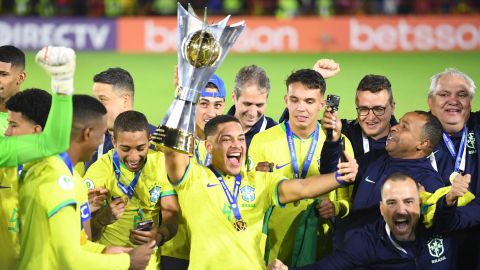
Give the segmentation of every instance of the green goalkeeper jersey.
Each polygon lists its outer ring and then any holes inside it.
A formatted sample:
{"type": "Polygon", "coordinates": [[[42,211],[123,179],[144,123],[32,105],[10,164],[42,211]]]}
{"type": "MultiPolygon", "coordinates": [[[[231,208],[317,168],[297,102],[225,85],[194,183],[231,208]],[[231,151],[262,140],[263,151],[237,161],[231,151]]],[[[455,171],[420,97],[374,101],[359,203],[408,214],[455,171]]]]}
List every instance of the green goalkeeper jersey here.
{"type": "Polygon", "coordinates": [[[70,142],[70,136],[72,121],[72,96],[63,96],[54,94],[52,100],[52,104],[48,119],[43,133],[18,136],[6,137],[0,136],[0,167],[14,167],[20,164],[57,154],[67,150],[70,142]]]}

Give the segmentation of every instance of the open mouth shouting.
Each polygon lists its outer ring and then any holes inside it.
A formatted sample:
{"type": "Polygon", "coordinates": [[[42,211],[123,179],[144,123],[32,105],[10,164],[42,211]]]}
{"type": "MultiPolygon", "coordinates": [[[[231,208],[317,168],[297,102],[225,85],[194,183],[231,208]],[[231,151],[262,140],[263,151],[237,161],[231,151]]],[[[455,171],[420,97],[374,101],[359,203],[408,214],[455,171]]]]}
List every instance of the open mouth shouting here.
{"type": "Polygon", "coordinates": [[[402,233],[409,233],[410,226],[411,220],[409,216],[407,215],[398,215],[393,217],[393,222],[394,228],[397,232],[402,233]]]}
{"type": "Polygon", "coordinates": [[[241,150],[231,150],[233,151],[229,151],[226,156],[227,156],[227,161],[231,166],[236,167],[241,167],[242,155],[242,154],[241,150]]]}

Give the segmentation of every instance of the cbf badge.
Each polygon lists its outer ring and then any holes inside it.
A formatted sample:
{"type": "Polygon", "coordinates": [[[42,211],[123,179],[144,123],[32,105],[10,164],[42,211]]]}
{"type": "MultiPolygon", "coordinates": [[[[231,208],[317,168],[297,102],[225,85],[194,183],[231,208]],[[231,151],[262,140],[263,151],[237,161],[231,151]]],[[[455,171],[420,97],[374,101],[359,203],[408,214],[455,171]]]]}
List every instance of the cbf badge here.
{"type": "Polygon", "coordinates": [[[443,255],[444,252],[443,239],[439,238],[432,238],[427,244],[429,251],[430,255],[433,257],[438,258],[443,255]]]}
{"type": "Polygon", "coordinates": [[[156,203],[160,197],[161,189],[159,186],[156,186],[149,191],[150,195],[150,200],[152,203],[156,203]]]}
{"type": "Polygon", "coordinates": [[[245,186],[241,188],[240,191],[242,198],[244,201],[249,203],[254,201],[255,199],[255,188],[254,188],[251,186],[245,186]]]}

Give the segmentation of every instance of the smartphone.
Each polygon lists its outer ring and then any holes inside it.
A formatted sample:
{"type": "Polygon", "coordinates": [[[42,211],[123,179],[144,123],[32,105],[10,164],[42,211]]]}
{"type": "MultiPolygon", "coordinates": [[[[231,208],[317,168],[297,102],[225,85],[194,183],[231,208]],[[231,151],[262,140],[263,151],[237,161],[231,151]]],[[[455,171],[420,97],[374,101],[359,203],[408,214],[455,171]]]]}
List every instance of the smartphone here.
{"type": "Polygon", "coordinates": [[[136,227],[136,230],[143,231],[150,231],[152,228],[153,224],[153,220],[146,220],[138,223],[136,227]]]}
{"type": "Polygon", "coordinates": [[[336,95],[328,95],[326,101],[326,106],[330,107],[331,108],[331,112],[338,111],[340,101],[340,97],[336,95]]]}

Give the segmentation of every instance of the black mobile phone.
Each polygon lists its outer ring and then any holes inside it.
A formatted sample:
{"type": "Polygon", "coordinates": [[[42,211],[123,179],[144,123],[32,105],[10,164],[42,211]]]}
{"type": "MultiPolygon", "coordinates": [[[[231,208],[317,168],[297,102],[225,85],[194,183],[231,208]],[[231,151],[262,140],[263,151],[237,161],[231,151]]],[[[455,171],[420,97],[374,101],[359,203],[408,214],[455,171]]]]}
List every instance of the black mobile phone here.
{"type": "Polygon", "coordinates": [[[152,228],[153,224],[153,220],[146,220],[138,223],[136,227],[136,230],[143,231],[150,231],[152,228]]]}
{"type": "Polygon", "coordinates": [[[331,108],[331,112],[338,111],[340,101],[340,97],[336,95],[328,95],[326,101],[326,106],[330,107],[331,108]]]}
{"type": "MultiPolygon", "coordinates": [[[[335,95],[328,95],[326,101],[326,106],[330,108],[331,108],[331,113],[332,113],[339,110],[338,109],[340,101],[340,97],[335,95]]],[[[333,130],[331,129],[326,129],[327,134],[327,141],[332,141],[333,134],[333,130]]]]}

